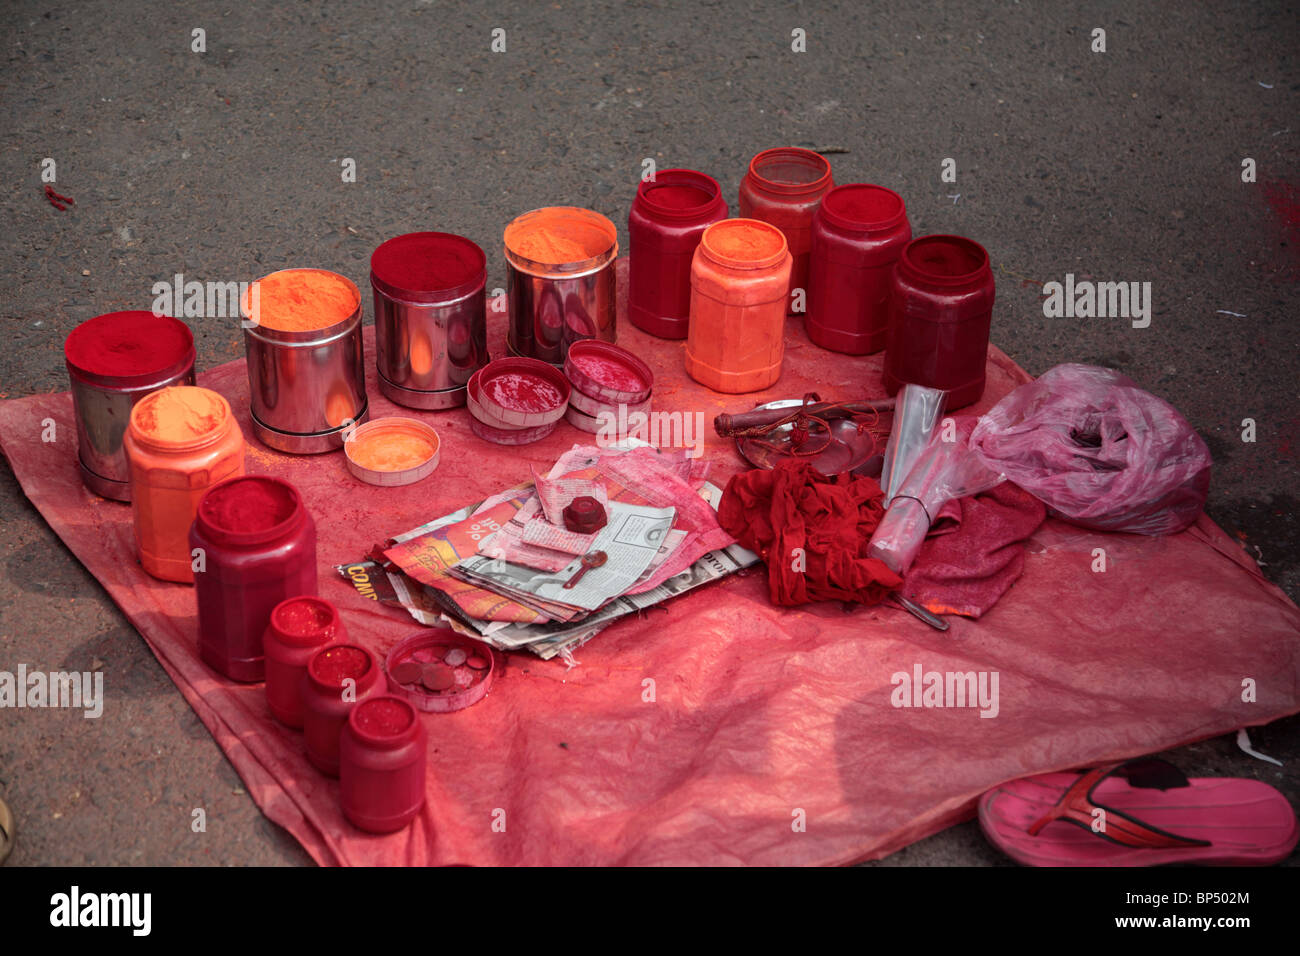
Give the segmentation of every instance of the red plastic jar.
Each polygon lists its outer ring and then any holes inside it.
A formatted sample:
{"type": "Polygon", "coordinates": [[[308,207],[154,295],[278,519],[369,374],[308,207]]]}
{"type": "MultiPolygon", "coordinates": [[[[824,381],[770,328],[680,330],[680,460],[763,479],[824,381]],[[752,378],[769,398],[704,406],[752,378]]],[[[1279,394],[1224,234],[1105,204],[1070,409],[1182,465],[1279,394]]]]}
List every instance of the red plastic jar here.
{"type": "Polygon", "coordinates": [[[198,608],[200,656],[206,664],[230,679],[250,683],[264,678],[263,636],[274,608],[287,598],[317,591],[316,527],[294,486],[281,478],[259,475],[234,478],[211,487],[200,501],[189,537],[191,549],[203,549],[201,570],[194,575],[198,608]]]}
{"type": "Polygon", "coordinates": [[[311,657],[321,646],[346,642],[346,632],[337,610],[331,602],[312,596],[297,596],[284,600],[273,609],[263,640],[265,660],[265,688],[269,709],[274,717],[289,727],[300,729],[303,725],[301,693],[301,683],[311,657]]]}
{"type": "Polygon", "coordinates": [[[352,708],[340,737],[339,750],[340,801],[344,816],[356,827],[371,833],[391,833],[408,825],[424,806],[426,795],[427,733],[412,704],[396,696],[381,695],[369,698],[352,708]]]}
{"type": "Polygon", "coordinates": [[[947,390],[946,411],[951,411],[975,403],[983,393],[995,285],[986,250],[971,239],[948,235],[930,235],[912,240],[904,249],[895,270],[883,378],[888,393],[892,395],[905,383],[947,390]]]}
{"type": "Polygon", "coordinates": [[[628,312],[630,321],[645,332],[667,339],[684,339],[688,332],[691,294],[690,276],[692,257],[706,227],[727,217],[728,208],[717,181],[706,174],[688,169],[659,170],[654,181],[641,181],[629,217],[629,285],[628,312]]]}
{"type": "Polygon", "coordinates": [[[793,289],[807,290],[813,216],[823,197],[833,186],[830,164],[823,156],[810,150],[796,147],[779,147],[762,151],[752,158],[739,190],[739,217],[758,219],[775,225],[785,234],[793,262],[786,304],[787,314],[794,314],[793,289]]]}
{"type": "Polygon", "coordinates": [[[303,730],[307,758],[317,769],[330,776],[339,776],[340,735],[351,710],[358,704],[383,692],[385,688],[380,663],[369,650],[353,644],[336,644],[317,649],[310,659],[300,687],[303,710],[303,730]]]}
{"type": "Polygon", "coordinates": [[[903,200],[896,192],[877,185],[855,183],[837,186],[827,193],[813,219],[805,325],[810,340],[824,348],[852,355],[872,354],[885,348],[888,328],[888,309],[894,265],[912,234],[903,200]]]}

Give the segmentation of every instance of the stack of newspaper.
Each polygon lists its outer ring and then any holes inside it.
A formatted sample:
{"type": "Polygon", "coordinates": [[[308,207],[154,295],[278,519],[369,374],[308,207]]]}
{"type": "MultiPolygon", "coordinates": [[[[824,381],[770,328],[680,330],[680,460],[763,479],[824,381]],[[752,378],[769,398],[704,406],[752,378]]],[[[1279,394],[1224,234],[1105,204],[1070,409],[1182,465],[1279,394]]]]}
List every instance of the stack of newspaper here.
{"type": "Polygon", "coordinates": [[[736,544],[718,525],[715,514],[720,492],[688,458],[634,443],[605,449],[578,445],[559,459],[547,475],[395,537],[388,545],[358,562],[337,568],[365,596],[403,607],[418,621],[429,626],[447,625],[502,650],[526,648],[546,659],[559,655],[571,661],[571,651],[621,616],[638,611],[757,563],[758,556],[736,544]],[[590,536],[564,530],[558,512],[580,493],[596,497],[606,505],[608,524],[590,536]]]}

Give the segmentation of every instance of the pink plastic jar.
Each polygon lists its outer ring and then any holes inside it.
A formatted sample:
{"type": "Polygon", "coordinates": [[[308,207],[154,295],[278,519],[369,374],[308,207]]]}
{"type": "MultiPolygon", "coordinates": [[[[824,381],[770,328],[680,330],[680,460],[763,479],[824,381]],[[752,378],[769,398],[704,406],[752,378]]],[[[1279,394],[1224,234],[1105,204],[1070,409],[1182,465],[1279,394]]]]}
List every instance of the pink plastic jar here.
{"type": "Polygon", "coordinates": [[[346,642],[346,631],[332,602],[314,596],[298,596],[287,599],[276,606],[272,613],[263,640],[265,660],[265,688],[269,709],[274,717],[289,727],[301,729],[303,722],[301,683],[312,655],[323,645],[346,642]]]}
{"type": "Polygon", "coordinates": [[[629,277],[628,314],[631,322],[646,332],[666,339],[683,339],[688,335],[691,290],[690,279],[692,257],[706,226],[727,217],[728,208],[717,181],[703,173],[687,169],[669,169],[658,172],[654,180],[641,182],[629,216],[629,277]]]}
{"type": "Polygon", "coordinates": [[[856,183],[837,186],[827,193],[813,219],[805,326],[810,340],[823,348],[854,355],[872,354],[885,348],[888,328],[888,308],[894,266],[912,234],[903,200],[896,192],[880,186],[856,183]]]}
{"type": "Polygon", "coordinates": [[[390,833],[405,827],[421,811],[426,797],[427,734],[413,706],[402,698],[381,694],[361,702],[351,710],[340,738],[339,749],[340,800],[343,814],[355,826],[370,833],[390,833]]]}
{"type": "Polygon", "coordinates": [[[303,730],[307,758],[317,769],[330,776],[338,776],[340,735],[350,712],[356,704],[383,692],[384,683],[379,662],[369,650],[354,644],[336,644],[318,648],[311,657],[300,686],[303,711],[303,730]]]}
{"type": "Polygon", "coordinates": [[[786,304],[787,315],[795,312],[793,290],[807,290],[813,216],[823,197],[833,186],[830,164],[823,156],[810,150],[796,147],[779,147],[765,150],[753,157],[739,190],[739,217],[762,220],[778,227],[785,235],[793,262],[786,304]]]}
{"type": "Polygon", "coordinates": [[[896,267],[890,303],[890,320],[882,380],[892,396],[903,384],[915,384],[947,391],[946,408],[949,412],[976,402],[983,393],[995,285],[987,253],[980,244],[960,236],[933,235],[916,238],[906,245],[896,267]]]}
{"type": "Polygon", "coordinates": [[[263,639],[273,608],[287,598],[317,591],[316,527],[294,486],[282,479],[260,474],[229,479],[210,488],[200,501],[189,535],[190,548],[202,551],[195,578],[201,660],[231,680],[253,682],[264,679],[263,639]]]}

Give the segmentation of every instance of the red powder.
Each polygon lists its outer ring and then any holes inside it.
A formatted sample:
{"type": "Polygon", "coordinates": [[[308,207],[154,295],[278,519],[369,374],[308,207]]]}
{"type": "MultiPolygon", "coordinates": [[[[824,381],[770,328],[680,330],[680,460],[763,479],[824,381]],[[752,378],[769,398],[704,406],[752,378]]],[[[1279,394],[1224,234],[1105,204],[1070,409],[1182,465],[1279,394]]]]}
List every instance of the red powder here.
{"type": "Polygon", "coordinates": [[[714,199],[713,194],[700,187],[687,184],[675,184],[666,183],[650,187],[645,192],[646,200],[676,210],[686,210],[706,205],[714,199]]]}
{"type": "Polygon", "coordinates": [[[867,184],[852,184],[834,188],[823,198],[823,204],[829,212],[848,220],[866,225],[881,223],[897,217],[904,207],[899,196],[888,190],[867,184]]]}
{"type": "Polygon", "coordinates": [[[366,701],[359,705],[353,718],[358,729],[369,736],[380,737],[391,737],[404,732],[411,724],[414,718],[413,711],[409,705],[390,698],[379,698],[366,701]]]}
{"type": "Polygon", "coordinates": [[[645,390],[651,386],[631,367],[623,362],[597,355],[586,354],[572,357],[573,364],[588,376],[607,388],[624,392],[633,392],[645,390]]]}
{"type": "Polygon", "coordinates": [[[304,638],[323,636],[332,626],[335,616],[318,600],[305,598],[280,605],[275,612],[275,625],[282,632],[304,638]]]}
{"type": "Polygon", "coordinates": [[[371,270],[381,282],[403,290],[428,293],[454,289],[479,278],[485,268],[486,260],[481,250],[470,240],[450,234],[424,232],[397,236],[381,244],[371,256],[371,270]]]}
{"type": "Polygon", "coordinates": [[[369,656],[358,647],[344,645],[325,649],[317,653],[312,659],[311,670],[316,678],[327,685],[341,687],[347,678],[358,679],[368,671],[370,664],[369,656]]]}
{"type": "Polygon", "coordinates": [[[81,323],[70,333],[65,342],[65,357],[70,364],[88,374],[115,377],[134,377],[164,372],[182,363],[194,353],[192,333],[185,324],[174,318],[154,315],[147,311],[123,311],[101,315],[81,323]]]}
{"type": "Polygon", "coordinates": [[[524,412],[547,412],[563,404],[563,396],[555,386],[536,376],[523,373],[506,372],[494,376],[482,384],[483,391],[499,406],[508,410],[524,412]]]}
{"type": "Polygon", "coordinates": [[[206,494],[200,504],[204,519],[216,528],[229,533],[255,533],[267,531],[289,519],[295,510],[295,497],[289,488],[278,482],[259,476],[250,476],[225,483],[206,494]]]}
{"type": "Polygon", "coordinates": [[[933,237],[913,242],[906,251],[907,258],[916,268],[931,275],[952,278],[968,275],[982,267],[983,257],[979,248],[973,243],[955,238],[933,237]]]}

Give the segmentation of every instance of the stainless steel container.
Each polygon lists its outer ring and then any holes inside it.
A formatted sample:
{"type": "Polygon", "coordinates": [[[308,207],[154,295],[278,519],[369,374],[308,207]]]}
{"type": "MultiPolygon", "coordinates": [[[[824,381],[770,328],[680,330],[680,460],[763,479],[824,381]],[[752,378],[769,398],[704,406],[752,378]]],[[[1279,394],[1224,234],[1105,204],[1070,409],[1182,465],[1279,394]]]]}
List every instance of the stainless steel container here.
{"type": "Polygon", "coordinates": [[[283,270],[263,279],[295,272],[320,272],[346,284],[355,296],[356,307],[346,318],[318,328],[302,330],[277,329],[267,302],[261,302],[262,322],[251,321],[247,295],[244,304],[244,330],[252,421],[256,438],[271,448],[294,454],[313,454],[341,448],[345,429],[368,419],[368,403],[365,389],[360,294],[352,281],[324,269],[283,270]]]}
{"type": "Polygon", "coordinates": [[[84,485],[99,496],[121,501],[131,501],[128,465],[123,448],[123,438],[135,403],[162,387],[194,384],[195,351],[191,332],[181,320],[144,311],[123,311],[98,316],[79,325],[65,341],[65,358],[71,384],[78,439],[78,463],[84,485]]]}
{"type": "Polygon", "coordinates": [[[377,360],[380,392],[397,404],[420,409],[443,409],[465,405],[465,386],[471,374],[487,362],[486,323],[486,257],[480,247],[467,238],[448,233],[422,232],[397,236],[382,243],[371,257],[371,284],[374,292],[377,360]]]}
{"type": "Polygon", "coordinates": [[[508,348],[513,354],[562,365],[570,343],[591,337],[613,343],[616,339],[616,306],[617,292],[615,262],[618,253],[617,230],[608,217],[584,208],[557,206],[526,212],[507,225],[504,235],[508,280],[509,311],[508,348]]]}

